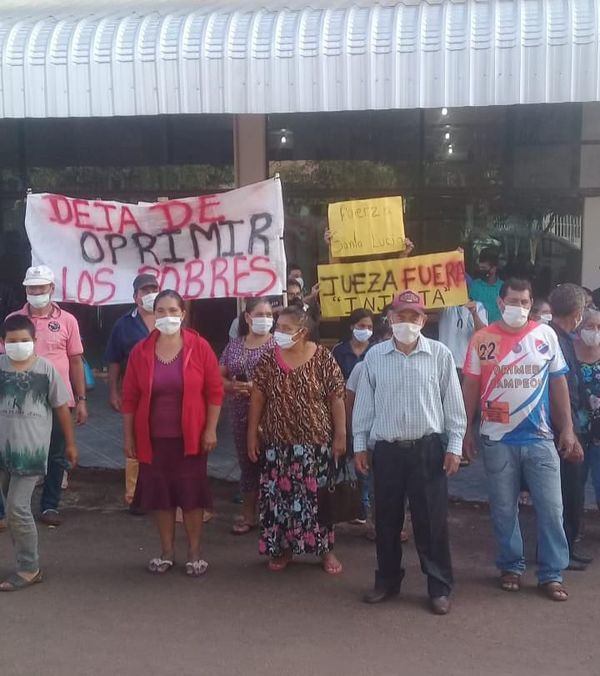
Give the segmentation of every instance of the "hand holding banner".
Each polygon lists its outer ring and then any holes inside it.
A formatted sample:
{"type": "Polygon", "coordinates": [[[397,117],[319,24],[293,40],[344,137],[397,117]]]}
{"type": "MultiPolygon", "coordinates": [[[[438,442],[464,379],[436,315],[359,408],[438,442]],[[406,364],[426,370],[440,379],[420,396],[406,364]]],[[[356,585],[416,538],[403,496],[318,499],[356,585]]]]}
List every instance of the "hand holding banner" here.
{"type": "Polygon", "coordinates": [[[427,308],[435,309],[465,304],[468,300],[463,252],[455,251],[401,259],[379,260],[364,262],[331,264],[318,266],[321,309],[323,317],[339,317],[348,316],[355,308],[366,308],[378,314],[401,291],[409,289],[420,293],[427,308]]]}

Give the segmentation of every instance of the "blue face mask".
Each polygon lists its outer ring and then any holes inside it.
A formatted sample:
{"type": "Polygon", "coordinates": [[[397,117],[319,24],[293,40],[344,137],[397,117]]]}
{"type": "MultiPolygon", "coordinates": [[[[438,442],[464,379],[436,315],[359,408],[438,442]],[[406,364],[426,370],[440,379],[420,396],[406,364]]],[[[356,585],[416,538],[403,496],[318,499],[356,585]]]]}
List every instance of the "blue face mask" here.
{"type": "Polygon", "coordinates": [[[352,331],[354,339],[361,343],[368,342],[371,338],[373,334],[373,331],[369,329],[362,329],[356,328],[352,331]]]}
{"type": "Polygon", "coordinates": [[[293,334],[289,334],[278,331],[274,331],[274,338],[278,346],[282,349],[288,349],[292,347],[295,343],[294,336],[297,336],[298,331],[293,334]]]}

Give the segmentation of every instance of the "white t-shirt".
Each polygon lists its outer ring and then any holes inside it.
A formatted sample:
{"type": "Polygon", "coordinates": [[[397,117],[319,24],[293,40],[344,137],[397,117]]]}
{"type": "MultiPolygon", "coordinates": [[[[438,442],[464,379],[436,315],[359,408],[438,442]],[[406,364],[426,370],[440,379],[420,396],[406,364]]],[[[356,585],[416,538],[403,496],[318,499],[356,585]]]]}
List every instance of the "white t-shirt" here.
{"type": "MultiPolygon", "coordinates": [[[[445,308],[442,312],[439,321],[439,341],[449,348],[453,356],[457,368],[463,369],[467,354],[469,342],[475,331],[475,326],[473,317],[468,309],[463,306],[445,308]]],[[[487,312],[482,303],[476,301],[476,312],[481,321],[487,326],[488,322],[487,312]]]]}

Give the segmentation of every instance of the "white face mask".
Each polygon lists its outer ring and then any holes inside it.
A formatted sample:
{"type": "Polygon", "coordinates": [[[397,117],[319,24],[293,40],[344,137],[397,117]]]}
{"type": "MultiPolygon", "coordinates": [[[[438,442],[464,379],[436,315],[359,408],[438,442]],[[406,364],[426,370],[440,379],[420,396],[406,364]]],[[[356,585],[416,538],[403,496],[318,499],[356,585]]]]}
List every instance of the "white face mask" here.
{"type": "Polygon", "coordinates": [[[505,323],[512,328],[522,328],[527,322],[529,314],[529,310],[520,306],[506,305],[502,313],[502,318],[505,323]]]}
{"type": "Polygon", "coordinates": [[[282,349],[288,349],[292,347],[295,343],[294,337],[298,332],[291,334],[284,333],[279,331],[274,331],[274,338],[278,346],[282,349]]]}
{"type": "Polygon", "coordinates": [[[141,300],[142,302],[142,306],[145,311],[150,313],[154,312],[154,301],[158,295],[157,291],[156,293],[150,293],[143,296],[141,300]]]}
{"type": "Polygon", "coordinates": [[[405,322],[401,322],[392,324],[392,330],[395,339],[402,344],[409,345],[415,342],[419,338],[421,331],[421,325],[405,322]]]}
{"type": "Polygon", "coordinates": [[[553,315],[549,313],[545,313],[545,314],[540,315],[540,322],[545,323],[543,324],[548,324],[552,321],[553,317],[553,315]]]}
{"type": "Polygon", "coordinates": [[[354,337],[357,341],[362,343],[369,341],[373,334],[373,331],[369,329],[361,329],[355,328],[352,332],[354,337]]]}
{"type": "Polygon", "coordinates": [[[581,339],[587,346],[592,347],[596,347],[600,346],[600,331],[593,329],[583,329],[580,333],[581,339]]]}
{"type": "Polygon", "coordinates": [[[46,293],[48,294],[34,295],[27,294],[27,300],[30,306],[36,309],[41,309],[49,305],[50,301],[50,293],[46,293]]]}
{"type": "Polygon", "coordinates": [[[26,341],[28,342],[10,343],[5,343],[5,350],[7,355],[12,361],[21,362],[28,360],[34,353],[34,341],[26,341]]]}
{"type": "Polygon", "coordinates": [[[273,325],[273,317],[252,317],[251,320],[251,331],[257,335],[267,335],[270,331],[273,325]]]}
{"type": "Polygon", "coordinates": [[[167,317],[163,317],[156,319],[155,324],[156,329],[162,334],[169,335],[174,335],[180,330],[182,322],[183,317],[169,316],[167,317]]]}

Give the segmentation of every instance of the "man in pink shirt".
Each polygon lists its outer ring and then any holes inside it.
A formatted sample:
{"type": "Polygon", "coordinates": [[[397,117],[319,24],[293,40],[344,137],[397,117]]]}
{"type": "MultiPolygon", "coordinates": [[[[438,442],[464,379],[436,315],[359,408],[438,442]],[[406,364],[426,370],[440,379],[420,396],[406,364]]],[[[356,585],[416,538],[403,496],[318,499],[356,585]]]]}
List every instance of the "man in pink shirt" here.
{"type": "MultiPolygon", "coordinates": [[[[68,391],[70,409],[75,408],[76,421],[78,425],[84,424],[88,417],[85,379],[82,355],[83,349],[78,324],[74,316],[61,308],[51,300],[55,287],[55,277],[53,271],[46,266],[41,265],[28,268],[23,284],[27,292],[27,302],[22,309],[14,313],[28,316],[36,327],[36,353],[50,362],[58,372],[68,391]]],[[[61,518],[58,509],[60,501],[64,471],[69,468],[65,455],[65,440],[60,426],[55,418],[53,425],[49,453],[47,473],[45,479],[41,502],[42,522],[50,526],[60,526],[61,518]]]]}

